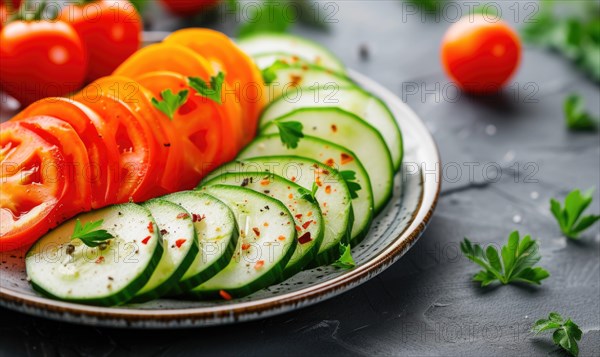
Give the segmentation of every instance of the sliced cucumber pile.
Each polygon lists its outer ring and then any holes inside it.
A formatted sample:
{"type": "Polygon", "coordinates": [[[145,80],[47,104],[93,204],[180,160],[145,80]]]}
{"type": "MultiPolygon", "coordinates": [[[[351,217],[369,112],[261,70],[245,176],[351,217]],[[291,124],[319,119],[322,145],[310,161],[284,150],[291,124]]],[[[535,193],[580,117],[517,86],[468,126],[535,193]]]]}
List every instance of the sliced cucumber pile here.
{"type": "Polygon", "coordinates": [[[304,157],[319,161],[327,165],[331,169],[335,169],[343,175],[348,174],[346,182],[351,194],[354,213],[354,222],[352,227],[351,242],[354,246],[366,236],[371,223],[374,211],[373,194],[369,176],[363,166],[354,153],[346,148],[320,138],[305,136],[299,141],[296,148],[288,148],[282,145],[279,134],[269,134],[260,136],[247,146],[239,155],[240,159],[272,155],[288,155],[304,157]]]}
{"type": "Polygon", "coordinates": [[[233,257],[225,268],[212,278],[187,293],[192,296],[204,298],[213,298],[222,297],[227,299],[247,295],[270,285],[283,279],[283,270],[295,251],[297,239],[295,223],[290,212],[284,204],[268,196],[243,187],[239,187],[224,185],[210,185],[202,188],[202,191],[214,196],[225,203],[234,213],[240,229],[240,238],[233,257]]]}
{"type": "Polygon", "coordinates": [[[313,195],[320,207],[325,228],[323,240],[320,246],[316,257],[310,265],[323,265],[330,264],[340,256],[339,244],[348,244],[351,240],[351,234],[354,218],[350,192],[344,180],[337,171],[317,161],[302,157],[288,156],[269,156],[267,157],[255,157],[240,161],[231,162],[220,167],[204,180],[209,181],[215,177],[223,174],[232,173],[243,175],[250,172],[260,172],[276,174],[294,182],[312,193],[313,188],[318,187],[313,195]]]}
{"type": "Polygon", "coordinates": [[[31,248],[26,257],[26,270],[33,287],[42,293],[58,299],[88,304],[109,306],[122,304],[130,300],[147,282],[161,259],[163,248],[159,233],[151,213],[144,207],[134,204],[122,204],[83,214],[64,223],[44,236],[31,248]],[[95,222],[102,222],[98,228],[107,232],[113,238],[103,241],[94,247],[88,246],[80,239],[70,239],[78,226],[86,227],[95,222]]]}
{"type": "Polygon", "coordinates": [[[312,64],[328,68],[336,72],[345,73],[345,67],[338,58],[327,49],[319,44],[301,37],[288,34],[273,33],[269,34],[260,33],[262,34],[248,36],[238,40],[238,45],[248,54],[252,57],[267,53],[271,54],[276,53],[280,53],[286,56],[296,56],[307,61],[312,64]]]}
{"type": "Polygon", "coordinates": [[[198,245],[191,217],[186,210],[175,204],[161,199],[153,199],[142,205],[149,210],[156,222],[158,230],[163,240],[163,254],[159,263],[148,282],[136,295],[132,302],[142,302],[161,297],[175,286],[194,260],[198,253],[198,245]]]}
{"type": "Polygon", "coordinates": [[[182,293],[191,289],[210,279],[229,264],[238,241],[238,227],[233,212],[222,202],[212,196],[193,191],[185,191],[168,195],[163,198],[176,204],[187,210],[192,218],[193,227],[196,233],[196,238],[199,249],[199,253],[181,278],[178,284],[172,287],[171,293],[176,294],[182,293]]]}
{"type": "Polygon", "coordinates": [[[325,68],[306,64],[289,64],[280,60],[267,67],[269,79],[267,92],[270,100],[277,99],[283,95],[288,100],[293,101],[302,96],[305,89],[321,88],[322,91],[329,91],[334,92],[339,88],[353,86],[356,84],[348,77],[325,68]]]}
{"type": "Polygon", "coordinates": [[[26,256],[27,273],[35,290],[53,298],[95,305],[118,305],[130,302],[137,303],[164,296],[181,296],[193,299],[230,299],[244,296],[284,280],[304,269],[332,263],[341,258],[344,245],[356,246],[368,234],[374,215],[384,210],[393,194],[394,177],[401,165],[403,154],[402,136],[396,119],[383,101],[361,88],[347,76],[344,66],[329,50],[308,40],[286,34],[259,34],[240,39],[239,46],[255,59],[266,80],[271,101],[261,114],[259,136],[240,152],[237,159],[209,173],[195,190],[170,194],[141,204],[122,204],[83,214],[48,233],[33,246],[26,256]]]}
{"type": "Polygon", "coordinates": [[[403,153],[403,147],[402,136],[395,118],[385,104],[378,98],[355,86],[337,89],[331,88],[305,88],[300,97],[292,101],[285,97],[281,97],[270,103],[265,109],[260,120],[260,126],[264,127],[268,123],[297,109],[316,107],[335,107],[353,113],[364,120],[377,129],[385,141],[391,155],[395,170],[399,169],[403,153]]]}
{"type": "MultiPolygon", "coordinates": [[[[356,115],[338,108],[325,108],[305,108],[295,110],[276,120],[280,122],[290,122],[297,121],[302,123],[305,134],[324,139],[345,147],[351,148],[368,173],[372,186],[374,199],[375,211],[379,212],[389,200],[392,193],[394,174],[394,169],[390,153],[380,133],[368,123],[356,115]]],[[[276,122],[270,122],[262,129],[264,134],[280,133],[276,122]]]]}

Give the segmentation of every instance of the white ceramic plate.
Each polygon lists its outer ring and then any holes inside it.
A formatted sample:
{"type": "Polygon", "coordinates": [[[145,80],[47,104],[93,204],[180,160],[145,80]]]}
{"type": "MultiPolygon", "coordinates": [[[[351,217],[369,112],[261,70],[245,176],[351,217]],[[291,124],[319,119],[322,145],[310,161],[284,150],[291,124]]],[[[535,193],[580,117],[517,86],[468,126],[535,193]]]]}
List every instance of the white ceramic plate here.
{"type": "Polygon", "coordinates": [[[375,218],[370,233],[361,244],[352,250],[357,266],[351,270],[343,270],[329,266],[304,271],[281,283],[270,287],[245,298],[228,301],[202,302],[161,299],[143,304],[109,308],[94,307],[52,300],[37,294],[26,280],[24,260],[25,251],[0,253],[0,305],[26,313],[58,320],[84,324],[117,327],[127,327],[158,328],[206,326],[252,320],[287,312],[323,301],[355,287],[377,275],[401,257],[417,240],[424,230],[434,210],[440,189],[440,173],[423,175],[421,168],[437,168],[440,162],[438,151],[433,139],[422,121],[396,96],[378,84],[358,73],[350,71],[351,77],[358,83],[385,101],[399,122],[404,138],[404,159],[402,171],[397,175],[393,198],[387,207],[375,218]]]}

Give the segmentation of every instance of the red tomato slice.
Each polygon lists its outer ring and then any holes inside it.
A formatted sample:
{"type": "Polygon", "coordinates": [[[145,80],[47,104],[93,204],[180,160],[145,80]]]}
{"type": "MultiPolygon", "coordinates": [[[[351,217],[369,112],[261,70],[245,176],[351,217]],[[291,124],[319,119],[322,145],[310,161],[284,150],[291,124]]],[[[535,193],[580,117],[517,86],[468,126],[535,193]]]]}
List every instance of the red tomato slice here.
{"type": "Polygon", "coordinates": [[[67,180],[59,172],[58,168],[64,166],[64,158],[57,146],[50,143],[38,135],[15,122],[7,122],[0,125],[0,176],[2,184],[0,186],[0,251],[8,251],[32,244],[42,235],[55,226],[64,219],[58,209],[60,200],[67,186],[67,180]]]}
{"type": "MultiPolygon", "coordinates": [[[[108,76],[100,79],[90,84],[90,87],[94,87],[97,91],[105,95],[119,99],[125,104],[145,122],[150,128],[157,143],[156,167],[165,167],[170,153],[176,151],[173,147],[179,144],[173,139],[175,136],[172,126],[167,123],[170,119],[158,115],[150,101],[152,94],[144,87],[132,79],[120,76],[108,76]]],[[[175,182],[170,181],[168,182],[160,182],[150,191],[149,196],[154,197],[175,191],[175,182]]]]}
{"type": "Polygon", "coordinates": [[[200,96],[196,95],[194,90],[188,86],[187,78],[176,73],[163,71],[150,73],[139,77],[137,82],[149,89],[155,98],[162,101],[161,92],[167,89],[177,93],[183,90],[188,90],[190,94],[186,103],[177,110],[171,123],[179,134],[179,140],[184,146],[183,152],[185,152],[183,170],[179,177],[172,177],[173,173],[165,172],[166,175],[179,181],[179,189],[192,189],[208,173],[227,160],[222,153],[232,151],[228,146],[234,146],[233,141],[226,136],[227,128],[231,124],[225,116],[222,108],[219,104],[200,96]]]}
{"type": "Polygon", "coordinates": [[[101,94],[95,87],[89,86],[74,96],[74,100],[83,103],[98,113],[104,122],[108,137],[114,138],[119,154],[118,162],[109,163],[118,166],[117,175],[111,179],[118,183],[119,187],[115,203],[122,203],[130,200],[142,201],[147,198],[146,194],[154,185],[156,181],[156,172],[161,169],[156,166],[157,146],[151,130],[145,121],[138,116],[123,102],[113,97],[101,94]]]}
{"type": "MultiPolygon", "coordinates": [[[[176,31],[167,37],[163,42],[182,45],[192,50],[207,59],[213,67],[224,72],[228,89],[235,90],[235,95],[243,110],[243,121],[239,123],[243,130],[243,145],[247,144],[255,136],[259,117],[267,101],[262,75],[252,59],[248,56],[232,41],[223,33],[209,29],[199,28],[190,28],[176,31]]],[[[225,99],[231,101],[230,97],[225,99]]]]}
{"type": "MultiPolygon", "coordinates": [[[[178,138],[176,130],[168,117],[157,111],[151,103],[153,95],[149,90],[132,79],[120,76],[110,76],[99,80],[93,83],[106,91],[116,95],[134,111],[141,114],[143,118],[147,121],[153,130],[155,137],[162,152],[163,158],[159,166],[163,167],[165,172],[169,172],[177,177],[177,173],[181,171],[181,166],[183,162],[183,147],[178,138]]],[[[162,194],[173,192],[178,189],[178,182],[168,175],[161,175],[159,181],[152,193],[153,196],[158,196],[162,194]]]]}
{"type": "Polygon", "coordinates": [[[80,213],[91,209],[91,187],[89,178],[86,172],[89,167],[88,153],[84,144],[75,130],[71,125],[59,119],[48,116],[36,116],[21,120],[17,123],[22,126],[34,132],[48,142],[58,147],[64,158],[64,166],[58,168],[66,180],[68,186],[59,209],[62,215],[68,218],[80,213]]]}
{"type": "Polygon", "coordinates": [[[107,133],[103,122],[96,112],[83,104],[66,98],[57,97],[43,99],[30,105],[14,117],[13,121],[22,120],[33,116],[48,115],[69,123],[79,135],[87,150],[90,165],[86,172],[87,177],[91,184],[91,202],[92,208],[99,208],[116,201],[118,186],[108,178],[115,176],[117,167],[108,163],[118,161],[119,154],[115,143],[107,133]]]}

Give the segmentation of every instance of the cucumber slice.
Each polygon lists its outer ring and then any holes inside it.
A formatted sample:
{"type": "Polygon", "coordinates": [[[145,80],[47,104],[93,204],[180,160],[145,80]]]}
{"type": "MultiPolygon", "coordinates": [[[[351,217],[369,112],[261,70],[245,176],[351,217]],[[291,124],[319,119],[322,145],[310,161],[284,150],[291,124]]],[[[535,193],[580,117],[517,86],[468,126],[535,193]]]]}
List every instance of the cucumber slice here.
{"type": "Polygon", "coordinates": [[[55,299],[70,301],[86,304],[107,306],[123,304],[132,298],[148,281],[161,258],[163,249],[160,237],[154,220],[147,208],[134,204],[122,204],[82,214],[64,223],[41,238],[28,252],[26,258],[26,271],[34,289],[55,299]],[[99,229],[104,229],[114,237],[104,244],[94,248],[84,245],[80,239],[71,240],[77,220],[84,226],[88,223],[104,220],[99,229]],[[149,224],[155,228],[153,232],[149,232],[149,224]]]}
{"type": "Polygon", "coordinates": [[[238,44],[248,55],[253,56],[264,53],[282,52],[294,56],[307,59],[310,63],[325,67],[341,73],[345,73],[345,67],[335,55],[323,46],[317,43],[304,38],[288,34],[272,33],[263,33],[249,36],[238,40],[238,44]]]}
{"type": "Polygon", "coordinates": [[[272,173],[293,181],[300,186],[308,190],[312,190],[314,184],[318,182],[322,183],[321,189],[317,189],[315,196],[321,210],[325,228],[324,236],[313,265],[328,265],[340,257],[339,244],[350,242],[353,219],[353,208],[350,193],[346,184],[337,171],[319,162],[302,157],[288,156],[251,157],[242,161],[231,162],[220,167],[206,177],[205,181],[209,181],[222,174],[230,173],[241,174],[246,174],[250,172],[257,172],[272,173]]]}
{"type": "Polygon", "coordinates": [[[172,294],[180,294],[198,286],[214,276],[228,265],[234,253],[238,240],[238,228],[232,211],[222,202],[212,196],[195,191],[184,191],[161,197],[178,205],[191,214],[199,251],[191,265],[181,278],[178,285],[174,286],[171,291],[172,294]]]}
{"type": "Polygon", "coordinates": [[[278,134],[271,134],[258,137],[237,155],[241,159],[271,155],[285,155],[302,156],[319,161],[342,172],[347,171],[353,171],[356,177],[355,181],[362,188],[356,192],[356,197],[353,197],[352,204],[354,212],[354,220],[350,244],[355,245],[365,237],[372,221],[374,208],[372,188],[368,174],[355,154],[347,148],[322,139],[305,135],[298,143],[297,148],[293,149],[283,146],[278,134]]]}
{"type": "Polygon", "coordinates": [[[283,95],[287,98],[292,101],[301,96],[304,88],[321,88],[324,90],[334,90],[338,88],[352,86],[356,85],[350,78],[344,75],[333,72],[331,70],[320,67],[305,64],[303,65],[298,64],[292,65],[281,62],[270,66],[268,70],[275,78],[267,85],[268,89],[269,101],[273,101],[283,95]]]}
{"type": "Polygon", "coordinates": [[[163,254],[159,263],[148,282],[136,295],[131,302],[143,302],[158,298],[164,295],[176,285],[195,259],[199,251],[197,240],[191,215],[177,204],[161,199],[153,199],[143,204],[151,213],[155,220],[163,242],[163,254]]]}
{"type": "Polygon", "coordinates": [[[300,108],[317,107],[336,107],[352,113],[365,120],[380,132],[384,139],[392,157],[395,172],[399,169],[402,160],[403,152],[402,136],[395,118],[383,101],[358,87],[354,86],[340,89],[322,88],[303,89],[302,96],[293,101],[285,97],[281,97],[269,104],[265,109],[260,120],[260,127],[264,127],[269,122],[300,108]]]}
{"type": "Polygon", "coordinates": [[[316,258],[324,233],[323,218],[318,204],[309,191],[293,182],[275,174],[265,174],[265,172],[248,172],[246,173],[229,173],[218,176],[207,182],[203,182],[201,186],[208,186],[216,184],[239,186],[259,192],[278,200],[288,208],[294,219],[298,240],[295,251],[290,260],[285,267],[283,273],[285,278],[295,275],[316,258]]]}
{"type": "MultiPolygon", "coordinates": [[[[365,121],[353,114],[338,108],[301,108],[281,117],[276,121],[297,121],[303,124],[305,134],[321,138],[352,149],[367,171],[372,184],[375,212],[380,212],[390,199],[393,187],[394,173],[392,160],[388,149],[380,133],[365,121]]],[[[275,122],[270,122],[261,131],[265,134],[278,133],[279,130],[275,122]]]]}
{"type": "Polygon", "coordinates": [[[225,298],[246,296],[281,280],[283,269],[293,254],[297,243],[296,231],[293,219],[287,208],[280,202],[270,197],[245,188],[223,185],[214,185],[202,188],[203,192],[213,195],[228,205],[235,215],[240,229],[240,238],[233,257],[228,266],[212,278],[189,292],[189,294],[201,297],[221,297],[225,298]]]}

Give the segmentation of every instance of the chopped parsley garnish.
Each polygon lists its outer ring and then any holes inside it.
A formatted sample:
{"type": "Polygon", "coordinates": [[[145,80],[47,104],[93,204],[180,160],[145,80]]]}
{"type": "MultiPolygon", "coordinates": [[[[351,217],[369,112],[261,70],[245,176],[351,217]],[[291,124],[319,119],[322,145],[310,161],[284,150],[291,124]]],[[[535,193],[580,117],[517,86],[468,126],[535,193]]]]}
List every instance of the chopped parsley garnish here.
{"type": "Polygon", "coordinates": [[[197,92],[197,95],[210,99],[219,104],[222,104],[221,98],[222,88],[224,81],[225,75],[223,72],[219,72],[216,76],[211,76],[210,81],[210,86],[202,79],[198,77],[189,77],[188,80],[189,85],[197,92]]]}
{"type": "Polygon", "coordinates": [[[166,115],[172,120],[174,114],[182,105],[186,103],[189,95],[189,90],[182,90],[175,94],[169,89],[167,89],[161,92],[162,101],[160,101],[153,97],[151,101],[154,106],[166,115]]]}
{"type": "Polygon", "coordinates": [[[282,142],[287,148],[293,149],[297,148],[299,140],[304,137],[303,130],[303,126],[301,122],[295,121],[287,121],[275,120],[274,122],[277,126],[279,130],[279,134],[282,142]]]}
{"type": "Polygon", "coordinates": [[[348,170],[344,171],[339,172],[341,176],[345,181],[348,187],[352,199],[358,198],[358,196],[357,192],[361,190],[362,189],[359,183],[356,182],[356,173],[353,171],[348,170]]]}
{"type": "Polygon", "coordinates": [[[79,219],[77,219],[74,230],[73,234],[71,236],[71,240],[78,239],[82,241],[86,245],[90,247],[96,247],[100,245],[107,240],[114,238],[110,233],[103,229],[99,229],[103,223],[103,219],[93,222],[89,222],[82,226],[82,225],[79,219]]]}
{"type": "Polygon", "coordinates": [[[349,244],[345,245],[340,243],[339,248],[341,256],[340,257],[337,261],[333,263],[334,266],[345,269],[350,269],[355,267],[356,265],[354,260],[351,254],[351,248],[349,244]]]}

